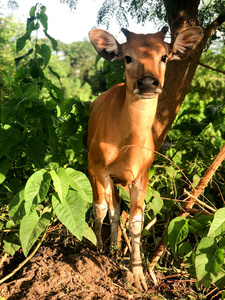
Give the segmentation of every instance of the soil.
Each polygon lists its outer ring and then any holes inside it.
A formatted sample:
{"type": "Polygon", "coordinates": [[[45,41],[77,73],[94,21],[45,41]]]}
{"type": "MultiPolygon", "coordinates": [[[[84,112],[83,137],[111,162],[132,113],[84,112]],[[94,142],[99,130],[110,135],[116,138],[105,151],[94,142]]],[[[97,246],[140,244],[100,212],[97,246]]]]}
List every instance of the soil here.
{"type": "MultiPolygon", "coordinates": [[[[92,249],[86,244],[76,242],[74,246],[69,245],[44,243],[39,249],[35,256],[28,261],[26,265],[7,281],[0,285],[0,300],[11,300],[22,299],[33,300],[84,299],[89,300],[94,299],[117,299],[149,299],[153,300],[166,299],[200,299],[195,289],[195,281],[181,276],[179,274],[169,276],[157,271],[156,276],[159,284],[155,286],[146,271],[146,279],[149,289],[146,293],[139,291],[132,286],[131,275],[129,268],[129,256],[126,258],[113,258],[105,253],[99,253],[96,249],[92,249]]],[[[4,277],[17,267],[20,262],[25,259],[21,251],[13,258],[9,258],[4,263],[4,268],[0,273],[0,277],[4,277]]],[[[216,300],[221,298],[212,298],[216,300]]]]}

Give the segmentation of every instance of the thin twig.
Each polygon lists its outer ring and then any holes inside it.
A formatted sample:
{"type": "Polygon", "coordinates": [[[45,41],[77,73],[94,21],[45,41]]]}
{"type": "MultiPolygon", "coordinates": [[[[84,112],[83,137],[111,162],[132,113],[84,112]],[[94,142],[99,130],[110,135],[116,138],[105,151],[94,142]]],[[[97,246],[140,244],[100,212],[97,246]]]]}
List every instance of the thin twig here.
{"type": "Polygon", "coordinates": [[[132,252],[132,248],[130,242],[130,241],[126,233],[126,231],[124,226],[121,222],[120,226],[121,230],[127,245],[130,252],[131,253],[132,252]]]}
{"type": "Polygon", "coordinates": [[[47,229],[46,229],[43,234],[40,240],[35,248],[32,252],[23,262],[19,264],[17,268],[15,269],[9,274],[0,280],[0,284],[1,284],[10,278],[26,264],[36,253],[41,245],[46,235],[47,231],[47,229]]]}
{"type": "Polygon", "coordinates": [[[0,264],[0,269],[1,269],[8,256],[8,252],[5,252],[3,256],[1,257],[0,264]]]}
{"type": "Polygon", "coordinates": [[[157,221],[157,217],[156,217],[148,223],[145,227],[144,229],[149,230],[157,221]]]}
{"type": "Polygon", "coordinates": [[[211,67],[207,65],[200,62],[197,62],[199,65],[211,70],[219,73],[225,74],[225,71],[224,71],[217,69],[211,67]]]}
{"type": "Polygon", "coordinates": [[[191,198],[197,202],[199,204],[205,207],[213,212],[216,212],[217,209],[215,209],[205,203],[200,200],[195,196],[191,193],[189,193],[185,188],[184,191],[189,197],[189,199],[191,198]]]}

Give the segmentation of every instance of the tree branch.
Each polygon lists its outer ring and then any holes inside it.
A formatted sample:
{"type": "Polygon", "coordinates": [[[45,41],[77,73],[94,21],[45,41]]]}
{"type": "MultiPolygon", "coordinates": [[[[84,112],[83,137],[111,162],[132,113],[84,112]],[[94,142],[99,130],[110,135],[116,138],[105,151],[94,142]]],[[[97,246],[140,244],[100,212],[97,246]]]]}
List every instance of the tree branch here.
{"type": "Polygon", "coordinates": [[[217,69],[211,67],[200,62],[195,62],[199,64],[198,65],[202,66],[213,71],[220,73],[225,74],[225,71],[224,71],[217,69]]]}
{"type": "Polygon", "coordinates": [[[184,207],[182,209],[179,214],[179,216],[184,216],[186,217],[190,214],[185,210],[192,208],[196,201],[196,200],[205,188],[212,177],[225,158],[225,145],[224,145],[210,166],[209,166],[204,175],[200,180],[198,184],[195,189],[191,192],[189,199],[186,203],[184,207]]]}
{"type": "Polygon", "coordinates": [[[207,41],[210,36],[225,22],[225,8],[221,13],[211,24],[206,27],[204,36],[203,41],[205,45],[207,41]]]}

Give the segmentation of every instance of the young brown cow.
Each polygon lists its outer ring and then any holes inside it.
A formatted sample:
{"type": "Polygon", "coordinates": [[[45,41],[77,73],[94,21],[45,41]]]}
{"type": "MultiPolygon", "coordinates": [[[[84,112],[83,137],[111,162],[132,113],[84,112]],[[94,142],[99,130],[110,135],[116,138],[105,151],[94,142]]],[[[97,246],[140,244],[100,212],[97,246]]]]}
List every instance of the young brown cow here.
{"type": "Polygon", "coordinates": [[[164,27],[161,31],[154,34],[135,34],[125,29],[121,29],[127,38],[127,42],[121,44],[108,32],[98,29],[91,30],[89,34],[90,40],[97,52],[108,61],[114,59],[125,60],[126,68],[126,82],[114,86],[102,94],[91,104],[88,135],[89,163],[89,172],[93,193],[93,202],[95,221],[95,231],[99,248],[103,245],[101,234],[102,224],[108,209],[111,228],[111,243],[117,243],[118,227],[120,216],[120,200],[114,185],[114,180],[119,181],[122,186],[130,188],[130,229],[132,240],[131,267],[134,278],[134,282],[137,287],[147,289],[142,267],[142,262],[140,252],[140,241],[145,205],[144,200],[148,184],[148,171],[154,159],[154,142],[152,130],[152,124],[155,116],[159,94],[162,93],[167,60],[186,58],[201,40],[203,35],[201,27],[191,27],[180,33],[172,45],[167,44],[164,40],[167,29],[164,27]]]}

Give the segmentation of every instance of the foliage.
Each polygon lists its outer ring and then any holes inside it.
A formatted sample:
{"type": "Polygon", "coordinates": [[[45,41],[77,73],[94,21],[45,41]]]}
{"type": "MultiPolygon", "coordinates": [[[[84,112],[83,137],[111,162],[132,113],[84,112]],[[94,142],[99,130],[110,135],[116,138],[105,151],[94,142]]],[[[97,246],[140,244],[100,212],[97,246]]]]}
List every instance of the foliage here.
{"type": "Polygon", "coordinates": [[[47,70],[56,76],[58,81],[61,77],[48,66],[52,53],[50,46],[32,39],[32,32],[37,30],[42,25],[53,49],[57,50],[57,43],[47,32],[48,24],[44,6],[36,5],[30,9],[30,16],[27,21],[26,31],[16,42],[16,50],[23,53],[15,59],[16,71],[14,77],[8,69],[2,70],[1,75],[2,90],[1,94],[0,145],[0,180],[1,184],[0,191],[1,210],[0,225],[2,230],[3,250],[13,255],[22,246],[25,257],[39,237],[46,231],[50,223],[58,218],[74,236],[81,240],[83,236],[95,243],[95,236],[86,222],[86,212],[91,205],[92,197],[91,186],[86,176],[82,171],[86,172],[87,168],[86,156],[87,152],[84,142],[86,134],[89,102],[83,102],[77,98],[64,98],[62,90],[57,86],[46,76],[47,70]]]}
{"type": "MultiPolygon", "coordinates": [[[[55,41],[47,32],[47,17],[44,6],[36,6],[31,9],[25,33],[17,41],[17,50],[20,56],[15,60],[16,72],[12,67],[13,45],[18,33],[10,27],[1,26],[1,57],[3,56],[5,47],[9,45],[8,60],[2,59],[0,83],[1,87],[0,126],[0,198],[1,208],[0,225],[2,232],[3,250],[13,255],[21,246],[26,256],[37,240],[47,229],[50,223],[59,220],[80,240],[84,236],[95,243],[95,237],[88,226],[89,216],[87,212],[91,206],[91,188],[86,176],[87,168],[87,154],[86,143],[89,101],[83,101],[94,97],[101,91],[106,89],[106,79],[108,88],[116,83],[124,81],[124,69],[122,61],[104,62],[97,57],[94,65],[94,55],[87,41],[66,45],[55,41]],[[37,31],[41,25],[45,28],[46,40],[32,40],[31,33],[37,31]],[[77,74],[78,65],[81,72],[77,74]],[[6,27],[13,31],[7,32],[6,27]]],[[[218,209],[214,215],[198,215],[188,218],[175,217],[180,208],[179,201],[185,201],[184,188],[188,190],[197,184],[199,179],[224,144],[225,132],[224,75],[199,66],[187,96],[172,128],[161,150],[163,155],[157,155],[154,165],[149,172],[149,185],[146,199],[145,222],[149,222],[156,216],[163,221],[172,219],[168,227],[167,242],[174,257],[173,266],[181,268],[185,267],[188,272],[197,278],[197,288],[203,285],[208,289],[212,282],[219,288],[224,288],[225,272],[224,249],[225,245],[224,204],[222,196],[224,192],[225,164],[221,165],[213,180],[204,192],[203,201],[210,201],[218,209]]],[[[145,10],[140,8],[146,5],[161,21],[165,19],[164,10],[158,11],[156,6],[162,2],[134,1],[120,1],[141,23],[146,20],[145,10]],[[155,6],[153,11],[151,5],[155,6]]],[[[225,68],[223,63],[225,52],[225,47],[205,52],[200,61],[224,72],[225,68]]],[[[205,13],[203,22],[207,22],[218,9],[215,1],[200,6],[211,15],[205,13]]],[[[148,243],[152,238],[151,233],[144,231],[144,242],[148,243]]],[[[129,207],[129,201],[125,192],[120,191],[129,207]]],[[[114,2],[118,8],[119,2],[114,2]]]]}
{"type": "Polygon", "coordinates": [[[16,54],[15,47],[15,40],[21,35],[23,27],[20,23],[14,21],[13,17],[11,16],[4,18],[0,17],[0,34],[1,38],[0,39],[0,64],[1,66],[0,70],[2,71],[6,71],[10,74],[13,75],[15,71],[14,62],[13,58],[14,58],[16,54]]]}
{"type": "MultiPolygon", "coordinates": [[[[162,27],[169,23],[168,16],[168,12],[165,8],[165,1],[167,4],[167,10],[176,10],[181,11],[185,8],[186,2],[184,1],[176,1],[176,2],[168,0],[169,1],[157,0],[152,1],[146,0],[124,0],[120,1],[114,0],[105,0],[102,5],[98,13],[98,24],[104,25],[108,28],[113,18],[115,18],[120,27],[128,27],[129,24],[127,16],[130,15],[132,19],[139,23],[143,25],[148,21],[154,22],[157,27],[162,27]]],[[[217,15],[224,11],[224,7],[225,3],[224,0],[215,1],[200,1],[198,15],[199,25],[205,28],[208,24],[214,20],[217,15]]],[[[224,38],[225,28],[224,23],[220,28],[220,33],[218,34],[215,33],[210,39],[210,41],[222,39],[221,38],[222,35],[224,38]]]]}

